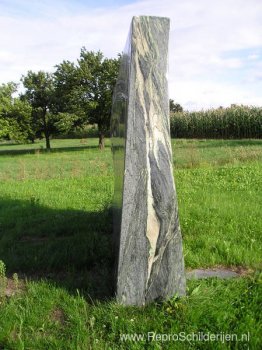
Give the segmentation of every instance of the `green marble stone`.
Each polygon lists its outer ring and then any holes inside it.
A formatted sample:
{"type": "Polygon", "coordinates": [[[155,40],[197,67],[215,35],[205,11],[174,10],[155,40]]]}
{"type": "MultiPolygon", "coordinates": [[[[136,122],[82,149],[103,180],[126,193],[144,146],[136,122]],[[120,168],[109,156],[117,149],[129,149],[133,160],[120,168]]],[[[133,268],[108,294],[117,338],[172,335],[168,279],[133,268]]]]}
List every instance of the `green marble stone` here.
{"type": "Polygon", "coordinates": [[[128,305],[143,305],[157,299],[165,299],[176,294],[185,295],[185,277],[181,235],[178,215],[177,198],[173,176],[169,118],[169,106],[167,72],[169,29],[170,23],[168,18],[142,16],[133,18],[119,73],[114,95],[111,127],[115,174],[114,221],[117,257],[116,278],[116,297],[120,303],[128,305]]]}

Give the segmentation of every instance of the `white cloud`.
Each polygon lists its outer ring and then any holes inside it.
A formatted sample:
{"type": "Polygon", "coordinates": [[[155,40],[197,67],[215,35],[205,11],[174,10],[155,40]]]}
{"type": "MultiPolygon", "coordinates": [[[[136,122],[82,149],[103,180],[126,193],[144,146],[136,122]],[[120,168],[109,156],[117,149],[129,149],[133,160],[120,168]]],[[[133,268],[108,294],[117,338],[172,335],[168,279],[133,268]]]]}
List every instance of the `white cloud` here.
{"type": "Polygon", "coordinates": [[[110,8],[79,8],[70,1],[52,2],[48,0],[34,3],[28,0],[7,1],[2,11],[0,3],[0,64],[0,83],[12,80],[17,80],[30,69],[35,70],[52,70],[55,64],[60,63],[63,59],[76,60],[82,46],[92,50],[100,50],[110,57],[114,57],[123,50],[132,16],[137,15],[148,15],[167,16],[171,18],[170,51],[169,73],[170,79],[170,96],[188,108],[194,106],[198,108],[235,103],[262,104],[260,95],[261,81],[257,68],[261,61],[261,57],[255,57],[253,48],[262,48],[262,0],[256,0],[197,0],[153,0],[137,1],[127,5],[110,8]],[[242,50],[250,50],[246,58],[239,54],[242,50]],[[13,5],[13,10],[8,12],[10,1],[13,5]],[[254,64],[250,67],[246,65],[247,61],[254,64]],[[230,57],[224,54],[231,51],[230,57]]]}
{"type": "Polygon", "coordinates": [[[259,55],[255,54],[251,54],[250,56],[249,54],[247,58],[250,60],[255,60],[259,59],[259,55]]]}
{"type": "Polygon", "coordinates": [[[197,110],[209,108],[215,108],[220,106],[227,107],[233,104],[256,105],[262,105],[262,101],[260,96],[256,96],[252,90],[247,90],[244,88],[232,84],[224,83],[216,83],[209,81],[192,81],[189,80],[185,81],[178,81],[170,83],[170,88],[174,91],[177,98],[184,107],[186,109],[193,110],[197,110]]]}

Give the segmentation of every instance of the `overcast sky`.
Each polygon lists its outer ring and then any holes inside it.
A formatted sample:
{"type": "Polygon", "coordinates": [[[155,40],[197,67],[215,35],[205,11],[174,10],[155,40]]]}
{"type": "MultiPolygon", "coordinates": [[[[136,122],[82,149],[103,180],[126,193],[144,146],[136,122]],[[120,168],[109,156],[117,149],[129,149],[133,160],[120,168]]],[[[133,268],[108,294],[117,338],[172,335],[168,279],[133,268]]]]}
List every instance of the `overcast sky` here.
{"type": "Polygon", "coordinates": [[[10,81],[17,81],[29,70],[40,70],[53,71],[55,65],[65,60],[76,61],[79,56],[80,48],[84,46],[89,50],[100,50],[108,57],[117,57],[124,47],[132,16],[137,15],[153,15],[170,17],[171,21],[169,60],[169,96],[188,110],[224,106],[228,106],[232,103],[255,105],[262,106],[262,0],[143,0],[139,1],[127,0],[74,0],[59,1],[51,0],[0,0],[0,84],[10,81]]]}

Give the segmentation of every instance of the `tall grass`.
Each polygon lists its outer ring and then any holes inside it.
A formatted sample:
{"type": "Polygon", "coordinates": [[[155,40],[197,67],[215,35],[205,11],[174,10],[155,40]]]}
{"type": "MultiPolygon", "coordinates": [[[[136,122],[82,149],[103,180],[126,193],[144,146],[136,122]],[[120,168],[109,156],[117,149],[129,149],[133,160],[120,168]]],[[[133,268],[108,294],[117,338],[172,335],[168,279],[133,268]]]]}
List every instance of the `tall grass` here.
{"type": "Polygon", "coordinates": [[[236,139],[243,138],[262,138],[262,107],[253,107],[232,105],[231,107],[227,108],[211,109],[206,111],[190,112],[189,111],[172,113],[171,116],[171,136],[178,138],[221,138],[225,139],[232,138],[236,139]]]}

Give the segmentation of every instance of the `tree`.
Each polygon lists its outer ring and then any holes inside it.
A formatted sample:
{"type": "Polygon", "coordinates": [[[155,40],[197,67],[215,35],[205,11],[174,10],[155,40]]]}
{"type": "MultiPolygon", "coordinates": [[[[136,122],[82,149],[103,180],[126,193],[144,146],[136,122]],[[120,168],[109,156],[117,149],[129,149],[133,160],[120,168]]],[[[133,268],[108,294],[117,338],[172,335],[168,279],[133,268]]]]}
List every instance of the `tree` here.
{"type": "Polygon", "coordinates": [[[34,142],[35,137],[35,133],[33,129],[32,120],[32,109],[30,105],[27,101],[20,100],[19,98],[15,98],[7,116],[7,118],[13,127],[12,133],[10,134],[10,138],[20,142],[24,142],[29,141],[34,142]]]}
{"type": "Polygon", "coordinates": [[[9,82],[6,84],[2,84],[0,87],[0,105],[1,107],[6,104],[10,104],[13,98],[13,94],[17,91],[17,84],[13,82],[9,82]]]}
{"type": "Polygon", "coordinates": [[[12,82],[5,84],[0,85],[0,137],[16,141],[17,142],[24,142],[33,139],[34,135],[31,125],[31,107],[27,101],[22,101],[18,98],[14,98],[13,95],[17,89],[17,84],[12,82]]]}
{"type": "Polygon", "coordinates": [[[79,71],[77,66],[73,63],[69,61],[63,61],[62,63],[56,66],[56,70],[54,74],[54,80],[55,90],[54,99],[53,110],[57,117],[56,125],[59,131],[64,132],[69,132],[74,129],[78,127],[83,127],[87,122],[86,108],[84,108],[82,101],[82,97],[83,93],[81,87],[81,82],[79,76],[79,71]]]}
{"type": "Polygon", "coordinates": [[[8,121],[7,120],[0,117],[0,139],[8,137],[9,133],[10,135],[11,130],[12,130],[10,125],[8,121]]]}
{"type": "Polygon", "coordinates": [[[31,71],[29,71],[25,77],[24,75],[21,79],[26,90],[23,96],[21,96],[22,100],[27,100],[33,108],[32,112],[33,126],[35,130],[36,134],[44,133],[44,135],[46,142],[46,149],[50,151],[50,136],[56,131],[55,124],[55,118],[52,112],[53,103],[54,99],[54,80],[52,74],[41,71],[36,73],[31,71]]]}
{"type": "Polygon", "coordinates": [[[119,67],[119,59],[106,59],[100,51],[96,52],[88,51],[84,48],[81,48],[80,57],[77,64],[68,61],[64,61],[60,64],[56,66],[56,70],[54,74],[55,80],[55,103],[59,118],[57,125],[61,128],[68,131],[73,128],[82,127],[88,124],[97,124],[99,135],[99,145],[100,149],[104,149],[104,138],[106,133],[110,128],[111,111],[113,90],[115,85],[119,67]]]}
{"type": "Polygon", "coordinates": [[[103,54],[99,51],[96,53],[91,51],[89,52],[84,48],[82,48],[78,62],[78,77],[80,81],[80,89],[81,91],[79,95],[81,101],[80,102],[84,109],[89,123],[92,124],[97,124],[99,135],[99,148],[104,149],[104,138],[106,133],[110,128],[111,111],[113,90],[116,82],[119,68],[119,59],[112,59],[104,58],[103,54]]]}
{"type": "Polygon", "coordinates": [[[183,108],[180,104],[176,103],[175,103],[173,99],[170,99],[169,101],[169,105],[170,111],[171,113],[182,112],[183,112],[183,108]]]}

